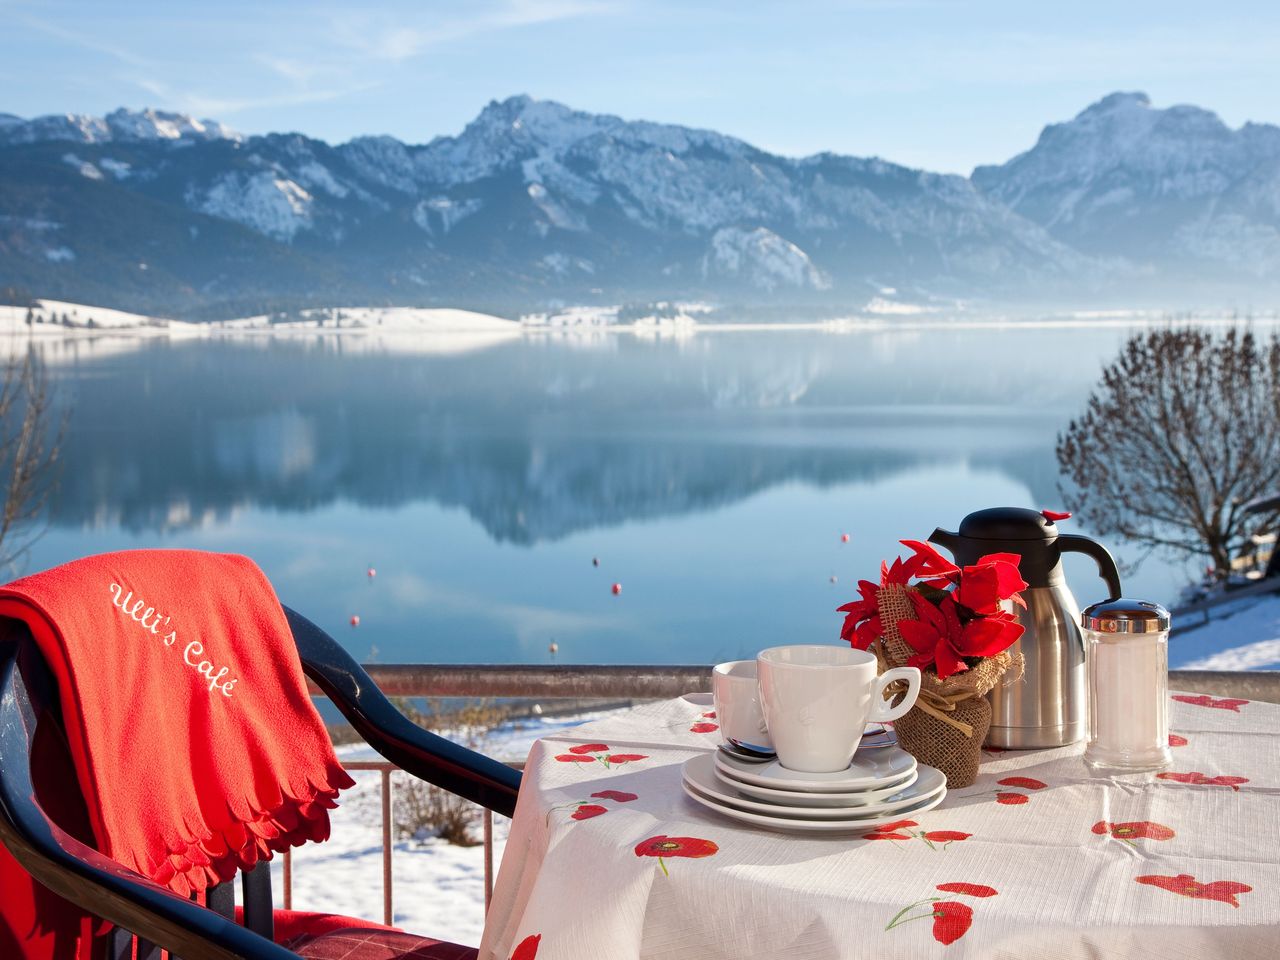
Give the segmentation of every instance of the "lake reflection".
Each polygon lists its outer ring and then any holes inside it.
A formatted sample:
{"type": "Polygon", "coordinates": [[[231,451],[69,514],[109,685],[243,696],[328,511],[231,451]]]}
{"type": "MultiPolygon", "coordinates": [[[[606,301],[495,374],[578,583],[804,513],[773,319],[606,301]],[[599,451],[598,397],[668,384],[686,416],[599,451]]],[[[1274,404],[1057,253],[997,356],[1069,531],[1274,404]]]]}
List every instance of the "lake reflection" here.
{"type": "MultiPolygon", "coordinates": [[[[374,646],[381,660],[544,661],[553,638],[564,662],[690,662],[741,655],[778,642],[830,639],[839,627],[834,609],[903,537],[921,537],[979,507],[1004,504],[1058,507],[1054,437],[1076,413],[1125,329],[912,330],[898,333],[711,332],[669,342],[613,333],[587,339],[514,338],[465,352],[404,352],[393,343],[340,339],[156,342],[122,348],[83,342],[48,353],[61,396],[72,403],[73,417],[51,531],[33,550],[32,569],[100,550],[153,544],[239,551],[258,559],[285,599],[343,638],[363,658],[374,646]]],[[[1149,561],[1129,591],[1167,601],[1182,574],[1149,561]]],[[[1101,585],[1087,564],[1068,568],[1081,603],[1100,597],[1101,585]]]]}

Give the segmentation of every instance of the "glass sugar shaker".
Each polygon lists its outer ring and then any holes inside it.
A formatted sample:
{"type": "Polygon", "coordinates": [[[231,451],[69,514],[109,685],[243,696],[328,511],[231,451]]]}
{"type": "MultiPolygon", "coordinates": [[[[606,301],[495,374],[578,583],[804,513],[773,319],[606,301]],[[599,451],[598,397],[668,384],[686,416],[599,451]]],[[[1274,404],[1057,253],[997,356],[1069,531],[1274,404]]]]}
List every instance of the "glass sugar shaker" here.
{"type": "Polygon", "coordinates": [[[1170,764],[1168,717],[1168,640],[1171,623],[1169,611],[1157,603],[1120,597],[1090,606],[1081,614],[1088,681],[1088,740],[1083,760],[1090,769],[1102,773],[1130,773],[1159,770],[1170,764]]]}

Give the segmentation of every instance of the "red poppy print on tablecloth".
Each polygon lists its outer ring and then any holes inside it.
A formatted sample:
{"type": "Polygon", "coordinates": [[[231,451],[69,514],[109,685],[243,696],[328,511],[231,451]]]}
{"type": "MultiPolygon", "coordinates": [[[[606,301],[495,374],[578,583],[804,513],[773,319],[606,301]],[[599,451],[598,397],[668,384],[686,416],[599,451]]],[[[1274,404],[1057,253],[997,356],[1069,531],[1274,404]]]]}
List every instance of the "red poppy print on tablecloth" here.
{"type": "Polygon", "coordinates": [[[1239,792],[1239,784],[1248,783],[1248,778],[1233,776],[1222,775],[1210,777],[1200,772],[1179,773],[1175,772],[1163,772],[1156,775],[1157,779],[1195,785],[1228,786],[1234,791],[1239,792]]]}
{"type": "Polygon", "coordinates": [[[888,840],[892,841],[913,840],[921,840],[931,849],[946,848],[950,843],[967,839],[973,835],[958,831],[943,830],[935,831],[911,830],[910,828],[919,826],[917,822],[909,820],[901,820],[878,826],[875,830],[864,835],[865,840],[888,840]]]}
{"type": "Polygon", "coordinates": [[[608,754],[609,746],[602,743],[579,744],[570,748],[568,753],[554,756],[555,761],[570,763],[586,763],[599,762],[607,768],[616,765],[647,759],[647,755],[618,753],[614,754],[608,754]]]}
{"type": "Polygon", "coordinates": [[[578,805],[576,811],[571,815],[571,819],[580,821],[593,818],[608,812],[608,808],[597,804],[592,804],[584,803],[578,805]]]}
{"type": "Polygon", "coordinates": [[[1216,881],[1208,883],[1201,883],[1188,873],[1175,876],[1151,875],[1135,877],[1136,882],[1157,887],[1179,895],[1191,898],[1217,901],[1238,908],[1237,894],[1252,892],[1252,886],[1234,881],[1216,881]]]}
{"type": "MultiPolygon", "coordinates": [[[[936,941],[946,946],[961,938],[972,927],[973,909],[968,904],[939,897],[930,897],[915,902],[903,908],[889,922],[885,929],[887,931],[913,920],[933,919],[932,935],[936,941]],[[925,911],[912,914],[912,911],[924,906],[925,911]]],[[[997,895],[998,891],[988,885],[963,882],[937,884],[936,889],[942,892],[980,898],[989,898],[997,895]]]]}
{"type": "Polygon", "coordinates": [[[541,934],[528,936],[520,942],[510,956],[510,960],[535,960],[541,938],[541,934]]]}
{"type": "Polygon", "coordinates": [[[997,781],[998,785],[1033,790],[1046,789],[1047,783],[1034,778],[1019,776],[1010,776],[997,781]]]}
{"type": "Polygon", "coordinates": [[[717,715],[715,711],[711,711],[709,712],[704,712],[701,716],[705,719],[711,719],[713,720],[717,718],[717,715]]]}
{"type": "Polygon", "coordinates": [[[1228,710],[1239,713],[1239,707],[1251,703],[1246,699],[1226,698],[1218,699],[1207,695],[1173,695],[1172,699],[1179,702],[1204,707],[1228,710]]]}
{"type": "Polygon", "coordinates": [[[638,795],[633,793],[609,789],[592,793],[590,797],[612,800],[618,802],[629,802],[638,799],[638,795]]]}
{"type": "Polygon", "coordinates": [[[656,857],[665,875],[670,875],[664,859],[671,857],[702,858],[716,854],[720,848],[712,841],[700,838],[657,835],[641,841],[633,850],[637,857],[656,857]]]}
{"type": "Polygon", "coordinates": [[[960,882],[937,884],[937,889],[944,892],[960,894],[982,898],[989,898],[997,895],[998,891],[988,885],[960,882]]]}
{"type": "Polygon", "coordinates": [[[1168,745],[1172,748],[1185,746],[1188,744],[1188,740],[1183,736],[1171,733],[1168,737],[1168,745]]]}
{"type": "Polygon", "coordinates": [[[1110,836],[1137,848],[1133,840],[1144,839],[1166,841],[1176,836],[1175,831],[1168,826],[1150,821],[1142,821],[1115,823],[1100,821],[1093,825],[1091,829],[1094,834],[1110,836]]]}
{"type": "Polygon", "coordinates": [[[995,797],[997,803],[1004,805],[1022,805],[1028,803],[1030,798],[1029,795],[1017,792],[999,791],[995,797]]]}
{"type": "Polygon", "coordinates": [[[709,733],[717,731],[719,728],[717,724],[711,722],[701,721],[695,723],[689,728],[690,732],[697,733],[709,733]]]}

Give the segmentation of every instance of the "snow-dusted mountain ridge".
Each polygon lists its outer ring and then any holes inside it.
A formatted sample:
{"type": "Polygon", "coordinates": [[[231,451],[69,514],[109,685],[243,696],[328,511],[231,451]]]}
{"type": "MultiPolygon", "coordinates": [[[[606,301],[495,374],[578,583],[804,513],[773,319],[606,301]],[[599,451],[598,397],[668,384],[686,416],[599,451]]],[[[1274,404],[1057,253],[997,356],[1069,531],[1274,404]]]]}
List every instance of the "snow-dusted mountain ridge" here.
{"type": "Polygon", "coordinates": [[[1156,108],[1144,93],[1115,93],[1088,107],[1069,122],[1047,126],[1033,148],[1000,166],[978,167],[971,178],[978,187],[1019,214],[1045,227],[1056,238],[1092,255],[1122,255],[1136,263],[1190,268],[1201,273],[1234,268],[1260,279],[1273,279],[1280,266],[1280,127],[1250,122],[1233,131],[1214,113],[1192,105],[1156,108]]]}
{"type": "Polygon", "coordinates": [[[278,301],[361,300],[529,305],[543,300],[696,297],[858,303],[890,286],[918,299],[934,296],[1012,300],[1104,297],[1181,285],[1216,291],[1280,278],[1280,128],[1252,123],[1234,131],[1200,107],[1154,108],[1143,94],[1118,93],[1045,130],[1035,146],[1002,166],[978,168],[972,178],[928,173],[884,161],[825,153],[803,158],[780,157],[721,133],[576,111],[559,103],[519,96],[490,103],[459,133],[414,145],[381,135],[332,145],[295,133],[242,137],[218,123],[152,110],[23,119],[0,115],[0,218],[10,242],[0,245],[0,274],[47,295],[174,312],[228,312],[278,301]]]}

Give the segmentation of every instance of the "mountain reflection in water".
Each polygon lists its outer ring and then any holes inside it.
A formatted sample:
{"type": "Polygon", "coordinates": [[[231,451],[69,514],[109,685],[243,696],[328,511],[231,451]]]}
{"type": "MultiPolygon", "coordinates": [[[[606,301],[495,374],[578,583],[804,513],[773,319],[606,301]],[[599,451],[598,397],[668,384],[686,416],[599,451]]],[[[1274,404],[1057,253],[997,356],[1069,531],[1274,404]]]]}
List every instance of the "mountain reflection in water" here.
{"type": "MultiPolygon", "coordinates": [[[[1041,507],[1060,506],[1053,444],[1127,330],[1031,328],[834,333],[814,332],[703,332],[680,340],[645,340],[626,333],[572,339],[526,335],[467,352],[400,351],[391,343],[332,338],[144,342],[127,349],[83,342],[48,352],[57,390],[73,411],[49,535],[32,557],[39,567],[97,550],[158,544],[234,548],[255,554],[279,586],[302,566],[301,545],[323,536],[331,554],[352,566],[349,549],[389,555],[421,581],[386,601],[387,635],[362,627],[361,640],[422,660],[414,639],[422,630],[480,631],[473,608],[457,613],[458,596],[522,591],[517,624],[482,629],[512,632],[506,641],[477,639],[470,659],[539,659],[548,632],[570,628],[601,639],[622,628],[617,605],[595,610],[554,579],[559,563],[574,564],[607,533],[609,549],[670,578],[658,599],[626,592],[628,641],[575,659],[688,660],[749,647],[759,636],[709,646],[690,639],[713,594],[757,594],[762,609],[776,609],[776,624],[794,622],[802,603],[815,624],[834,623],[828,575],[868,576],[898,537],[919,537],[997,499],[1041,507]],[[748,550],[723,530],[719,514],[737,508],[754,529],[740,534],[771,539],[748,550]],[[852,529],[855,542],[838,556],[815,550],[809,538],[834,539],[852,529]],[[640,631],[669,631],[670,652],[633,646],[640,631]],[[787,586],[777,565],[827,590],[815,598],[787,586]],[[479,538],[447,518],[460,509],[484,532],[479,538]],[[709,536],[727,540],[713,561],[700,560],[709,536]],[[359,536],[386,530],[381,545],[356,547],[359,536]],[[425,565],[454,553],[426,585],[425,565]]],[[[290,587],[343,624],[341,601],[322,585],[297,576],[290,587]]],[[[1147,570],[1139,583],[1164,600],[1177,579],[1167,570],[1147,570]]]]}
{"type": "Polygon", "coordinates": [[[560,538],[589,527],[710,509],[790,480],[825,485],[885,478],[927,464],[958,460],[999,467],[1024,482],[1045,503],[1056,502],[1052,464],[1043,463],[1056,432],[1078,406],[1089,380],[998,377],[963,336],[935,332],[928,335],[710,334],[672,343],[613,337],[586,347],[574,341],[516,341],[457,357],[350,351],[344,340],[152,343],[98,362],[88,358],[54,368],[72,386],[74,419],[53,520],[63,525],[116,524],[140,533],[223,519],[238,506],[307,511],[341,498],[371,508],[424,500],[464,508],[495,540],[524,544],[560,538]]]}

